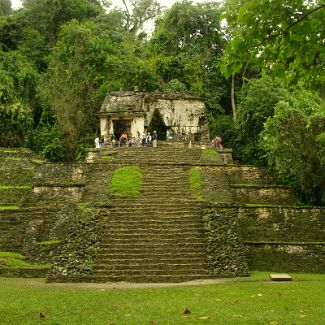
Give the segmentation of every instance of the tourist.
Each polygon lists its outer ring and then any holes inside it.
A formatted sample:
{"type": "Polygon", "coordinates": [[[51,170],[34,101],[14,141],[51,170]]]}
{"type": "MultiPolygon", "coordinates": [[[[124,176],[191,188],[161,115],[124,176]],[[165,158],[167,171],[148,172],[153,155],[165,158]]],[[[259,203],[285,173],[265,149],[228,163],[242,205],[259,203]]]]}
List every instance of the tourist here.
{"type": "Polygon", "coordinates": [[[222,141],[221,137],[217,136],[214,141],[215,145],[215,148],[218,150],[223,150],[222,141]]]}
{"type": "Polygon", "coordinates": [[[124,132],[123,132],[120,138],[120,145],[123,147],[125,147],[127,142],[127,134],[124,132]]]}
{"type": "Polygon", "coordinates": [[[99,148],[104,148],[104,139],[102,136],[99,141],[99,148]]]}
{"type": "Polygon", "coordinates": [[[100,139],[99,141],[99,137],[96,137],[94,141],[95,143],[95,148],[100,148],[99,143],[100,139]]]}
{"type": "Polygon", "coordinates": [[[150,146],[152,146],[152,137],[149,131],[147,134],[147,139],[146,140],[148,148],[150,146]]]}
{"type": "Polygon", "coordinates": [[[141,136],[139,131],[137,131],[136,134],[136,141],[135,139],[136,143],[136,147],[140,147],[141,136]]]}
{"type": "Polygon", "coordinates": [[[142,145],[144,148],[147,144],[147,137],[145,133],[143,133],[142,138],[142,145]]]}
{"type": "Polygon", "coordinates": [[[157,133],[158,132],[154,131],[152,137],[152,141],[154,149],[155,148],[157,147],[157,133]]]}
{"type": "Polygon", "coordinates": [[[114,134],[112,133],[110,136],[110,147],[112,150],[115,146],[116,141],[115,138],[114,134]]]}

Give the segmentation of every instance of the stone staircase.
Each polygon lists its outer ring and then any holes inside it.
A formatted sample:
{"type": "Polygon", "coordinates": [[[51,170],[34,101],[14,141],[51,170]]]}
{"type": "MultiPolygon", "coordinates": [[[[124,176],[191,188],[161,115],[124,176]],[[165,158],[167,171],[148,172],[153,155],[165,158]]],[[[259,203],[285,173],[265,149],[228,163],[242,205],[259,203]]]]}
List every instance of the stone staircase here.
{"type": "Polygon", "coordinates": [[[88,156],[85,161],[89,162],[103,161],[106,157],[107,161],[122,164],[135,165],[139,164],[169,165],[217,165],[232,164],[232,150],[228,149],[221,151],[214,157],[205,157],[201,148],[197,148],[175,147],[168,146],[164,147],[162,146],[157,148],[147,147],[123,147],[111,149],[88,149],[88,156]],[[107,159],[109,156],[113,159],[107,159]]]}
{"type": "Polygon", "coordinates": [[[89,278],[93,281],[117,281],[115,280],[152,282],[185,281],[200,278],[205,278],[209,277],[205,248],[205,243],[202,220],[201,203],[191,198],[186,171],[182,166],[146,166],[142,167],[144,177],[141,196],[131,199],[115,199],[113,206],[109,212],[109,218],[104,227],[100,253],[97,259],[95,270],[89,278]]]}

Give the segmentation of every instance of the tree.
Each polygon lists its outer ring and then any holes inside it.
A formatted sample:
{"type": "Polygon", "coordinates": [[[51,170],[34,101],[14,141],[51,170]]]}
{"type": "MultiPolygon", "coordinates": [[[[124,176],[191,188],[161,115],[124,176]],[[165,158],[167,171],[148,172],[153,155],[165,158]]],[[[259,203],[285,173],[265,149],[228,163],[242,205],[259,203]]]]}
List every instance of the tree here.
{"type": "Polygon", "coordinates": [[[316,95],[303,89],[299,89],[293,93],[286,96],[278,103],[276,103],[274,116],[268,118],[265,124],[265,128],[260,137],[261,145],[264,149],[267,162],[270,169],[273,170],[280,180],[294,187],[301,198],[306,202],[314,204],[325,204],[325,175],[324,171],[325,165],[325,102],[316,95]]]}
{"type": "Polygon", "coordinates": [[[24,57],[18,52],[4,52],[0,51],[0,132],[0,146],[23,146],[26,142],[33,125],[33,102],[35,95],[35,87],[37,83],[38,74],[24,57]]]}
{"type": "Polygon", "coordinates": [[[41,1],[37,0],[25,0],[23,3],[23,11],[20,19],[24,26],[35,29],[51,44],[55,43],[57,35],[61,26],[65,23],[73,19],[77,19],[79,21],[83,21],[93,17],[95,17],[104,12],[104,10],[101,6],[101,2],[96,0],[45,0],[41,1]]]}
{"type": "Polygon", "coordinates": [[[142,28],[144,24],[148,21],[153,19],[160,15],[162,9],[160,4],[155,0],[122,0],[125,9],[123,12],[124,18],[124,22],[126,30],[135,35],[137,35],[142,28]]]}
{"type": "Polygon", "coordinates": [[[263,155],[264,157],[264,152],[259,145],[259,135],[262,131],[264,127],[264,123],[268,117],[273,116],[275,106],[283,97],[287,91],[283,82],[279,80],[273,80],[269,77],[265,77],[260,79],[252,80],[246,84],[239,96],[237,127],[237,139],[235,148],[236,153],[243,162],[253,164],[264,164],[263,155]]]}
{"type": "Polygon", "coordinates": [[[11,0],[0,0],[0,16],[6,16],[10,14],[11,14],[12,10],[12,5],[11,0]]]}
{"type": "Polygon", "coordinates": [[[176,79],[186,86],[187,90],[206,97],[211,110],[220,111],[219,103],[220,99],[215,96],[221,93],[221,97],[225,92],[225,79],[218,74],[217,63],[222,53],[223,41],[220,24],[220,12],[219,5],[214,3],[200,4],[194,4],[188,0],[183,2],[174,4],[162,17],[157,20],[156,27],[151,42],[153,56],[151,62],[161,80],[162,85],[167,84],[172,80],[176,79]]]}
{"type": "Polygon", "coordinates": [[[277,76],[286,77],[295,82],[302,80],[310,85],[319,86],[324,82],[324,46],[323,42],[324,38],[325,5],[322,0],[296,0],[292,1],[274,0],[262,0],[258,1],[252,0],[228,0],[225,4],[225,17],[231,33],[224,55],[221,67],[226,78],[242,70],[247,63],[255,63],[264,71],[277,76]]]}

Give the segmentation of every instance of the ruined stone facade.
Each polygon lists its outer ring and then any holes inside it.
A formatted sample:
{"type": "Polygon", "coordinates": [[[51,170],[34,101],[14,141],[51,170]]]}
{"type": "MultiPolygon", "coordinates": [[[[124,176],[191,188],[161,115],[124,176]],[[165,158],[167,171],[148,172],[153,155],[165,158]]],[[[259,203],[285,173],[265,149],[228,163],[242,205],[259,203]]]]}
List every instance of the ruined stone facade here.
{"type": "Polygon", "coordinates": [[[134,91],[131,92],[122,91],[108,93],[99,112],[101,137],[108,138],[113,133],[118,140],[122,132],[126,132],[129,137],[136,137],[137,131],[142,135],[143,133],[157,131],[159,140],[201,141],[203,142],[209,139],[207,123],[205,117],[205,105],[202,98],[195,96],[181,94],[150,93],[134,91]]]}

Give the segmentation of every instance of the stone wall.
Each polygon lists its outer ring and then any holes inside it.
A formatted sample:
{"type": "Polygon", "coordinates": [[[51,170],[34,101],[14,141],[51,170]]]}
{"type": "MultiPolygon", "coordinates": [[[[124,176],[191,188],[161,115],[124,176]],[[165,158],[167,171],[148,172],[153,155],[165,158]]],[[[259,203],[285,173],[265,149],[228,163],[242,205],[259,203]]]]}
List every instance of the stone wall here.
{"type": "Polygon", "coordinates": [[[205,231],[207,240],[207,253],[209,268],[211,275],[221,277],[226,277],[245,276],[249,275],[247,262],[240,232],[240,229],[236,215],[233,210],[228,210],[227,213],[221,213],[213,207],[205,210],[203,218],[205,231]]]}
{"type": "MultiPolygon", "coordinates": [[[[211,206],[214,215],[223,216],[224,218],[228,216],[237,216],[236,221],[240,230],[240,237],[245,248],[245,252],[250,270],[261,270],[279,272],[325,272],[325,208],[289,207],[249,207],[230,205],[224,205],[220,204],[211,206]]],[[[223,227],[223,223],[217,222],[211,231],[218,234],[223,227]]]]}

